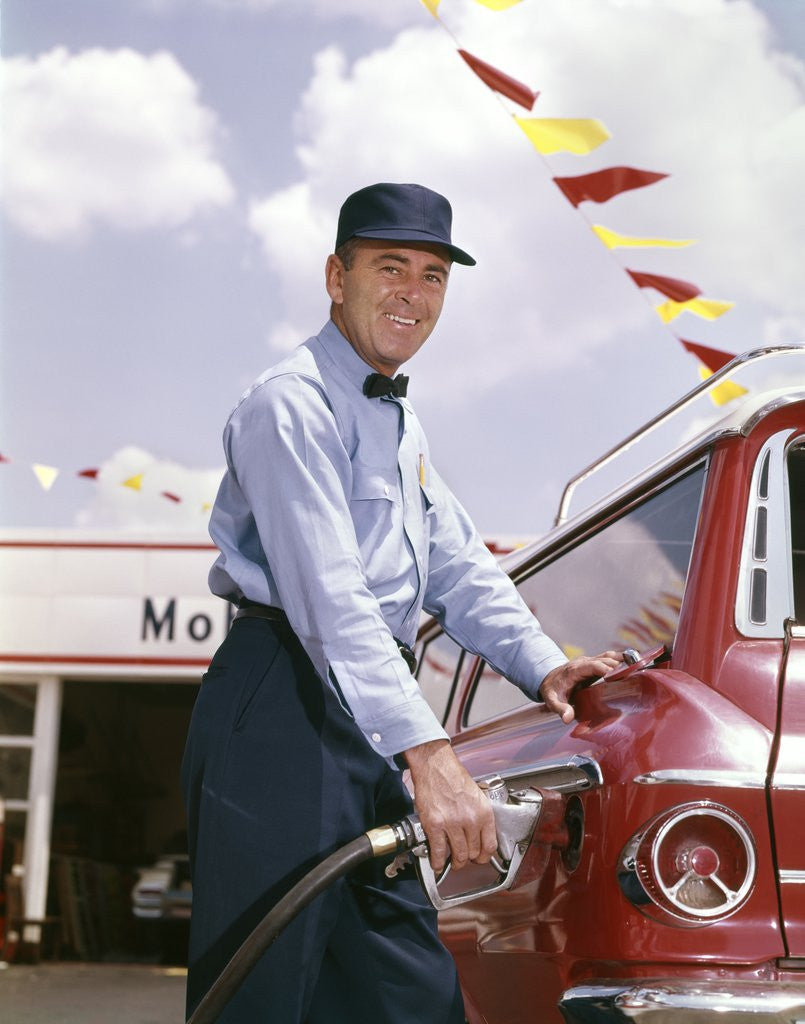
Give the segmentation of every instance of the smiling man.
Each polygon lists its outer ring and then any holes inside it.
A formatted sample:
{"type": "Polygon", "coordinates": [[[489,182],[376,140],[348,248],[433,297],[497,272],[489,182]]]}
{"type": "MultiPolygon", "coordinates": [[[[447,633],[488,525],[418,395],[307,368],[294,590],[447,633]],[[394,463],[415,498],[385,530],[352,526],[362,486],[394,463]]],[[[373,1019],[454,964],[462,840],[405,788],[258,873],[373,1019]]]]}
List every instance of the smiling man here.
{"type": "MultiPolygon", "coordinates": [[[[451,240],[452,212],[446,198],[420,185],[381,183],[355,192],[341,208],[335,249],[324,270],[332,317],[322,330],[256,381],[241,400],[224,429],[227,469],[209,524],[220,554],[209,576],[213,592],[238,606],[233,625],[204,678],[192,720],[182,768],[194,882],[187,1011],[191,1012],[245,937],[298,878],[329,853],[368,829],[398,820],[412,810],[400,769],[408,766],[435,869],[488,861],[497,848],[491,805],[456,759],[447,736],[417,687],[412,649],[423,608],[440,619],[449,635],[569,721],[574,714],[567,699],[580,682],[601,675],[620,662],[615,652],[569,662],[541,629],[432,465],[425,436],[406,396],[408,379],[395,373],[425,343],[440,316],[452,264],[476,262],[451,240]]],[[[371,862],[315,900],[265,954],[219,1019],[230,1024],[375,1024],[462,1024],[465,1018],[454,966],[437,935],[436,918],[410,871],[388,880],[378,862],[371,862]]]]}

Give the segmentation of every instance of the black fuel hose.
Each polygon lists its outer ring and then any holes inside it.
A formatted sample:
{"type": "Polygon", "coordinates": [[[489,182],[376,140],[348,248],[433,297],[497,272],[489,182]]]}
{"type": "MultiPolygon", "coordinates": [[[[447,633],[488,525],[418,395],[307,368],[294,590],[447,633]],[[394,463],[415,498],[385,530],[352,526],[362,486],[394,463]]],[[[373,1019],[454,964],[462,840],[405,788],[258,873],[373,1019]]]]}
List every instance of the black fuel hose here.
{"type": "Polygon", "coordinates": [[[363,834],[337,850],[306,874],[264,917],[237,950],[219,976],[198,1004],[186,1024],[215,1024],[223,1010],[262,955],[290,922],[324,890],[345,874],[367,860],[411,848],[420,840],[413,832],[409,818],[392,826],[383,826],[363,834]]]}

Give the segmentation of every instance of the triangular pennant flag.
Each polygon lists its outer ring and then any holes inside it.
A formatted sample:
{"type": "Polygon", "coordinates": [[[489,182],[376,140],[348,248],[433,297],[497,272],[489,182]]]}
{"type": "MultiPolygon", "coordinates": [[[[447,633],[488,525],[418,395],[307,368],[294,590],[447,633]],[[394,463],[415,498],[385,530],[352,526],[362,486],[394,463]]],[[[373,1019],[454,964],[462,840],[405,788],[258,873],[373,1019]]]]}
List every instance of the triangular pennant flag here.
{"type": "Polygon", "coordinates": [[[581,155],[587,154],[611,137],[609,132],[600,120],[592,119],[542,118],[514,118],[529,139],[536,150],[542,154],[547,155],[561,151],[565,151],[581,155]]]}
{"type": "Polygon", "coordinates": [[[0,463],[9,463],[11,460],[3,455],[1,453],[0,455],[0,463]]]}
{"type": "Polygon", "coordinates": [[[734,354],[715,349],[680,338],[678,339],[685,349],[694,356],[712,372],[716,372],[728,364],[731,360],[735,358],[734,354]]]}
{"type": "MultiPolygon", "coordinates": [[[[732,381],[728,380],[716,386],[709,392],[710,398],[716,406],[720,407],[748,393],[746,389],[732,381]]],[[[708,379],[713,376],[713,372],[704,366],[699,366],[699,375],[703,381],[708,379]]]]}
{"type": "Polygon", "coordinates": [[[683,302],[699,296],[702,291],[694,284],[678,279],[627,269],[627,273],[640,288],[653,288],[676,302],[683,302]]]}
{"type": "Polygon", "coordinates": [[[212,508],[212,503],[210,502],[204,502],[201,507],[201,511],[203,512],[208,511],[212,508]]]}
{"type": "Polygon", "coordinates": [[[664,247],[671,248],[684,247],[694,244],[696,240],[675,240],[659,238],[650,238],[621,235],[601,225],[592,225],[592,229],[604,244],[611,249],[622,247],[664,247]]]}
{"type": "Polygon", "coordinates": [[[529,110],[533,107],[538,95],[526,85],[511,77],[462,49],[458,49],[458,53],[479,78],[491,89],[503,95],[529,110]]]}
{"type": "Polygon", "coordinates": [[[688,312],[708,320],[714,320],[730,310],[736,304],[732,302],[699,298],[695,298],[687,301],[681,302],[670,300],[655,307],[656,311],[664,323],[669,323],[684,312],[688,312]]]}
{"type": "Polygon", "coordinates": [[[583,201],[588,200],[599,203],[605,202],[617,195],[626,191],[650,185],[667,177],[667,174],[640,170],[629,167],[618,166],[597,171],[589,174],[570,177],[554,177],[554,181],[573,205],[577,206],[583,201]]]}
{"type": "Polygon", "coordinates": [[[476,0],[476,2],[493,11],[502,11],[510,8],[520,2],[522,0],[476,0]]]}
{"type": "Polygon", "coordinates": [[[127,487],[136,491],[141,491],[144,474],[142,473],[131,477],[122,482],[122,486],[127,487]]]}
{"type": "Polygon", "coordinates": [[[163,491],[160,495],[173,502],[178,503],[182,501],[181,497],[171,492],[163,491]]]}
{"type": "Polygon", "coordinates": [[[59,474],[59,469],[50,466],[39,464],[33,464],[32,469],[44,491],[49,491],[59,474]]]}
{"type": "Polygon", "coordinates": [[[440,0],[422,0],[423,4],[434,17],[438,18],[437,10],[439,6],[440,0]]]}
{"type": "Polygon", "coordinates": [[[97,479],[99,472],[99,468],[90,468],[78,472],[77,476],[92,479],[97,479]]]}

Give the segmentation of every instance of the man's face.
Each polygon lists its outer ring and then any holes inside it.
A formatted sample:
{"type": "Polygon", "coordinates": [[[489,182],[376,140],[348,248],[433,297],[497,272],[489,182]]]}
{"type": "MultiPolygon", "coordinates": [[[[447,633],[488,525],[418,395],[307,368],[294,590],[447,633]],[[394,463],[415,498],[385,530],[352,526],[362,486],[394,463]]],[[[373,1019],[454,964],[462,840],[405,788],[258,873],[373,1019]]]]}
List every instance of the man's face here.
{"type": "Polygon", "coordinates": [[[390,376],[417,352],[433,330],[442,309],[451,261],[444,247],[425,243],[360,239],[351,268],[346,270],[338,257],[330,255],[326,267],[327,291],[333,303],[332,319],[363,360],[380,372],[390,376]]]}

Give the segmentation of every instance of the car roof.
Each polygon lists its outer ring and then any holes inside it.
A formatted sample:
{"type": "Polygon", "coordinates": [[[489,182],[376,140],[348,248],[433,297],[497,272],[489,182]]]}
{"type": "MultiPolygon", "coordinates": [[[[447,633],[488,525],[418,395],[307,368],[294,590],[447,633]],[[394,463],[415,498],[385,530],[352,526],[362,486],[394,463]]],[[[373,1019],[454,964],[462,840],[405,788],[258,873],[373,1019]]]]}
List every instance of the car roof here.
{"type": "Polygon", "coordinates": [[[574,476],[565,487],[553,529],[547,535],[501,559],[503,568],[513,569],[556,537],[572,530],[578,522],[589,518],[646,482],[666,472],[675,464],[683,462],[721,437],[748,434],[764,416],[775,409],[793,402],[805,400],[805,345],[785,345],[752,350],[738,356],[621,442],[574,476]]]}

